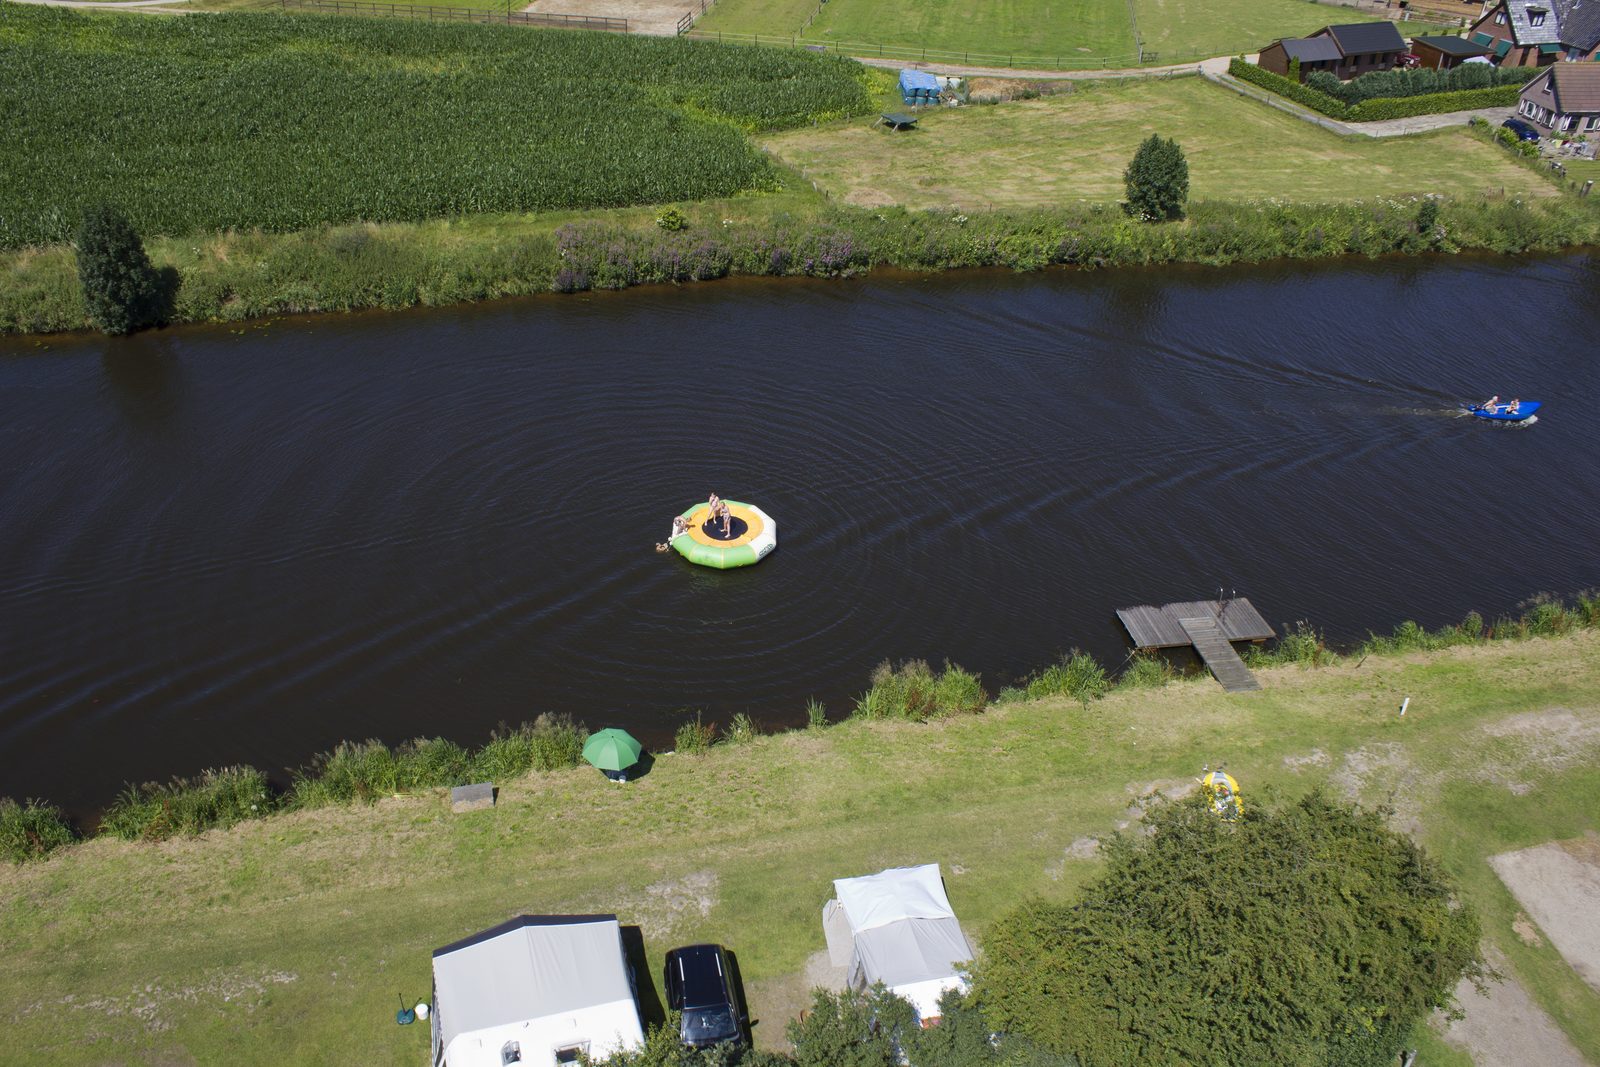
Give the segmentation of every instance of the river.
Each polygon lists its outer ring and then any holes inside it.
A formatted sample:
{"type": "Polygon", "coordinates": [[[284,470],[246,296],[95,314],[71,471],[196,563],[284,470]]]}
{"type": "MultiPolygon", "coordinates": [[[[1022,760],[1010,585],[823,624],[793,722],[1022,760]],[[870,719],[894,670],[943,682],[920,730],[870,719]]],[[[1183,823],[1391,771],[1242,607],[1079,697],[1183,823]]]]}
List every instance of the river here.
{"type": "Polygon", "coordinates": [[[245,761],[277,774],[343,739],[440,735],[477,745],[496,727],[555,710],[664,742],[691,708],[720,723],[742,710],[770,727],[801,722],[810,696],[842,716],[880,659],[950,659],[981,673],[991,692],[1075,646],[1116,665],[1129,651],[1115,608],[1239,591],[1275,624],[1306,618],[1341,642],[1412,617],[1428,625],[1512,611],[1532,593],[1600,586],[1600,446],[1587,412],[1600,411],[1600,257],[1440,258],[1252,268],[886,276],[847,282],[750,280],[419,311],[173,329],[128,338],[0,339],[6,418],[0,428],[0,792],[91,811],[126,783],[245,761]],[[755,568],[713,573],[651,550],[676,512],[712,491],[762,506],[779,524],[779,549],[755,568]],[[1545,401],[1537,422],[1507,429],[1460,416],[1459,403],[1493,393],[1545,401]]]}

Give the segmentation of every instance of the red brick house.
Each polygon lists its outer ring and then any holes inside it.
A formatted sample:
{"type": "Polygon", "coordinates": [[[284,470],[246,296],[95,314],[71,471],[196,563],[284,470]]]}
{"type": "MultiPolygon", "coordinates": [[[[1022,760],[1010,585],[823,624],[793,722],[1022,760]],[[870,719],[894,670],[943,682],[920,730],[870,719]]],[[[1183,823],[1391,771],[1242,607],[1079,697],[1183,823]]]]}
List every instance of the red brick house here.
{"type": "Polygon", "coordinates": [[[1556,63],[1548,70],[1536,76],[1523,88],[1517,113],[1550,133],[1575,138],[1582,134],[1593,136],[1600,130],[1600,63],[1556,63]]]}
{"type": "Polygon", "coordinates": [[[1468,40],[1490,49],[1493,60],[1503,66],[1544,66],[1564,60],[1575,61],[1595,59],[1600,53],[1600,4],[1593,0],[1494,0],[1468,32],[1468,40]]]}
{"type": "MultiPolygon", "coordinates": [[[[1261,50],[1258,60],[1259,67],[1288,77],[1293,59],[1300,59],[1300,80],[1315,70],[1325,70],[1346,81],[1363,74],[1394,68],[1407,50],[1406,43],[1391,22],[1374,22],[1328,26],[1305,38],[1281,39],[1261,50]]],[[[1599,6],[1600,0],[1589,0],[1599,6]]]]}

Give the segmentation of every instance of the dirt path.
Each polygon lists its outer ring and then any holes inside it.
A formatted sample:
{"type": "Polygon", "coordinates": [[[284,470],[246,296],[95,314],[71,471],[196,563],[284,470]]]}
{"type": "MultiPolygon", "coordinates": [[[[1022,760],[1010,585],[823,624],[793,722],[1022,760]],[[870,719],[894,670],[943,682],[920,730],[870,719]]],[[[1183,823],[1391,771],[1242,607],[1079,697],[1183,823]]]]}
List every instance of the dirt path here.
{"type": "Polygon", "coordinates": [[[1489,862],[1511,893],[1574,971],[1590,985],[1600,992],[1600,834],[1570,842],[1550,843],[1492,857],[1489,862]]]}
{"type": "Polygon", "coordinates": [[[1455,991],[1465,1016],[1444,1026],[1441,1033],[1447,1042],[1467,1052],[1480,1067],[1496,1067],[1513,1064],[1537,1064],[1541,1067],[1589,1067],[1588,1062],[1565,1034],[1511,974],[1505,960],[1490,952],[1490,962],[1508,976],[1502,981],[1491,985],[1486,993],[1479,993],[1469,981],[1463,981],[1455,991]]]}

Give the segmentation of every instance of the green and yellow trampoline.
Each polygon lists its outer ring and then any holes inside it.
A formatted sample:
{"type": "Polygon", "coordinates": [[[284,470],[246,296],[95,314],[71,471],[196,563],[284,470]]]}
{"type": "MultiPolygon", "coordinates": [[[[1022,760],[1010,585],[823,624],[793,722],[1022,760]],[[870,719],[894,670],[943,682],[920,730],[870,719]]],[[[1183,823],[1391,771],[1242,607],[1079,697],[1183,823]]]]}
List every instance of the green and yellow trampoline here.
{"type": "Polygon", "coordinates": [[[687,522],[688,531],[670,540],[671,547],[690,562],[701,566],[722,569],[754,565],[777,547],[776,524],[765,512],[755,506],[727,499],[730,518],[728,534],[724,536],[721,523],[711,521],[708,503],[700,503],[683,512],[681,517],[687,522]]]}

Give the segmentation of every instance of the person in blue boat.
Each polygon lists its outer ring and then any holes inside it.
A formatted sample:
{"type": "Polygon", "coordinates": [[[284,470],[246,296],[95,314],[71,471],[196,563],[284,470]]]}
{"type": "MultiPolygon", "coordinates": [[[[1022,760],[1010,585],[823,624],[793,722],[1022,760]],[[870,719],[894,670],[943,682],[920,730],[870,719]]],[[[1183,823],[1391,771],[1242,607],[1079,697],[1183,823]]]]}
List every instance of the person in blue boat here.
{"type": "Polygon", "coordinates": [[[1481,406],[1480,410],[1490,414],[1496,413],[1496,406],[1501,399],[1497,393],[1489,399],[1486,403],[1481,406]]]}
{"type": "Polygon", "coordinates": [[[1520,399],[1514,398],[1506,408],[1504,413],[1514,415],[1520,414],[1520,399]]]}

